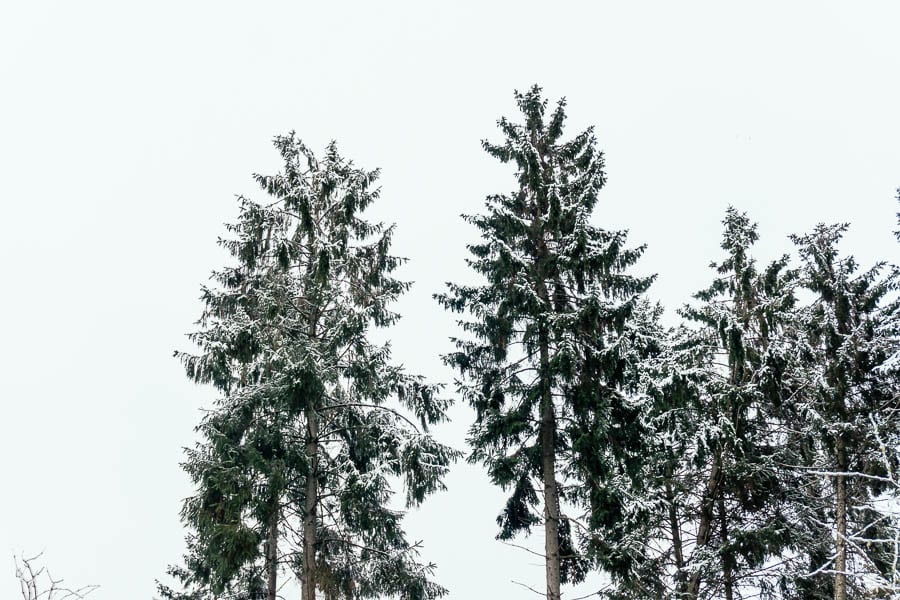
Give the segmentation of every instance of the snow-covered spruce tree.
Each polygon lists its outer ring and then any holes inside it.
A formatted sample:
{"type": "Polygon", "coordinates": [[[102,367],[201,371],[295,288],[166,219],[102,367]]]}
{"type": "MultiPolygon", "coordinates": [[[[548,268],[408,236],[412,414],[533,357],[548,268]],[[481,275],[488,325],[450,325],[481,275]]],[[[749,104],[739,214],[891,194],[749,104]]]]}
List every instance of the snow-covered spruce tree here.
{"type": "Polygon", "coordinates": [[[469,246],[471,268],[486,279],[485,285],[468,286],[449,283],[447,293],[436,296],[446,309],[468,313],[470,319],[459,322],[468,338],[455,340],[457,351],[446,356],[446,361],[461,371],[460,392],[477,411],[469,436],[470,460],[485,464],[493,481],[511,492],[499,519],[499,539],[508,539],[541,523],[545,534],[546,595],[549,600],[560,600],[560,583],[582,581],[595,557],[608,568],[626,570],[610,536],[626,519],[633,475],[638,472],[641,454],[641,407],[622,391],[629,372],[621,346],[638,300],[653,279],[630,276],[625,272],[640,256],[644,248],[626,249],[626,232],[602,230],[589,222],[606,177],[592,128],[562,142],[566,102],[560,101],[550,115],[538,86],[515,96],[525,123],[498,120],[505,139],[499,144],[483,142],[484,149],[502,162],[516,165],[517,188],[510,194],[487,197],[486,214],[463,217],[480,230],[481,242],[469,246]],[[586,512],[585,523],[560,511],[565,502],[586,512]]]}
{"type": "Polygon", "coordinates": [[[689,531],[682,532],[681,524],[685,521],[685,509],[691,506],[686,499],[696,487],[700,475],[687,462],[701,412],[693,409],[701,387],[696,380],[701,379],[706,369],[681,365],[682,353],[694,351],[693,345],[686,350],[679,343],[679,331],[665,331],[660,321],[664,309],[645,300],[637,303],[621,337],[616,344],[626,372],[624,389],[633,399],[641,398],[641,464],[632,466],[639,469],[639,486],[629,481],[629,502],[623,506],[619,521],[611,527],[594,529],[595,541],[615,545],[615,568],[611,570],[610,582],[596,594],[604,600],[664,600],[672,598],[685,573],[684,554],[689,547],[689,531]]]}
{"type": "Polygon", "coordinates": [[[631,576],[617,581],[602,596],[611,600],[633,600],[740,597],[744,592],[771,598],[783,576],[783,564],[777,553],[795,543],[792,531],[786,530],[787,515],[797,502],[791,496],[791,481],[778,469],[787,452],[784,405],[795,383],[785,376],[793,359],[787,351],[784,333],[792,328],[793,275],[785,269],[785,257],[759,273],[749,252],[756,237],[755,226],[742,214],[732,209],[726,213],[723,241],[725,260],[713,265],[718,274],[712,285],[695,296],[700,303],[681,312],[693,326],[682,325],[667,332],[657,331],[655,349],[640,362],[639,392],[652,398],[642,476],[645,502],[639,525],[630,535],[644,541],[644,552],[635,554],[631,576]]]}
{"type": "Polygon", "coordinates": [[[697,343],[697,333],[684,327],[666,331],[659,323],[660,308],[653,313],[640,309],[634,316],[649,318],[643,329],[654,333],[647,340],[653,339],[637,365],[637,392],[652,399],[648,411],[643,465],[641,469],[643,508],[636,512],[638,519],[630,530],[628,544],[633,558],[628,576],[616,578],[598,595],[606,600],[668,600],[684,597],[686,580],[692,564],[692,538],[700,503],[705,456],[697,450],[702,444],[700,436],[708,415],[705,392],[710,378],[708,347],[697,343]]]}
{"type": "Polygon", "coordinates": [[[789,361],[781,335],[793,322],[795,275],[787,269],[786,255],[759,272],[750,252],[759,235],[747,215],[729,207],[724,220],[723,261],[712,265],[718,274],[711,286],[695,295],[697,303],[681,310],[682,316],[700,326],[682,340],[682,357],[675,367],[691,374],[691,386],[660,390],[671,396],[669,411],[688,411],[694,424],[686,429],[696,437],[676,452],[683,452],[681,465],[677,460],[671,471],[689,473],[695,487],[689,496],[677,500],[685,510],[670,521],[673,537],[693,537],[690,554],[682,547],[675,598],[739,598],[750,588],[760,595],[775,590],[779,570],[766,568],[768,559],[780,556],[791,544],[789,516],[796,503],[791,495],[792,485],[781,465],[786,461],[788,435],[781,407],[791,391],[784,377],[789,361]]]}
{"type": "Polygon", "coordinates": [[[803,260],[802,283],[816,298],[802,313],[809,350],[810,369],[815,375],[809,390],[802,398],[807,435],[818,443],[809,477],[830,480],[817,488],[825,494],[819,509],[828,516],[821,524],[833,539],[830,551],[818,565],[811,565],[818,572],[833,576],[834,599],[889,596],[891,573],[895,571],[897,521],[885,508],[883,494],[897,492],[891,483],[897,470],[896,452],[887,452],[884,444],[895,445],[900,437],[900,372],[888,363],[900,346],[897,323],[900,316],[900,304],[892,294],[900,283],[900,273],[882,263],[862,272],[852,256],[841,257],[837,247],[848,225],[818,225],[810,235],[792,237],[803,260]]]}
{"type": "Polygon", "coordinates": [[[393,227],[367,222],[359,214],[378,197],[377,172],[361,170],[340,156],[333,142],[320,159],[292,134],[274,139],[284,161],[284,170],[273,176],[254,176],[270,198],[262,204],[240,197],[240,215],[223,244],[237,263],[213,274],[217,285],[203,289],[204,313],[191,339],[200,347],[200,354],[178,353],[193,381],[211,384],[223,394],[198,428],[202,438],[183,465],[197,486],[197,494],[185,501],[182,518],[192,530],[185,565],[169,570],[186,591],[159,586],[164,598],[276,598],[280,575],[291,574],[301,581],[303,600],[382,597],[422,600],[443,596],[445,590],[431,581],[432,565],[418,562],[418,545],[408,542],[401,525],[402,513],[390,508],[392,480],[404,483],[407,507],[416,505],[442,486],[441,479],[458,453],[432,439],[426,427],[443,419],[447,402],[439,397],[438,388],[390,363],[390,348],[367,340],[369,328],[389,326],[399,318],[388,307],[409,285],[390,276],[402,260],[389,254],[393,227]]]}

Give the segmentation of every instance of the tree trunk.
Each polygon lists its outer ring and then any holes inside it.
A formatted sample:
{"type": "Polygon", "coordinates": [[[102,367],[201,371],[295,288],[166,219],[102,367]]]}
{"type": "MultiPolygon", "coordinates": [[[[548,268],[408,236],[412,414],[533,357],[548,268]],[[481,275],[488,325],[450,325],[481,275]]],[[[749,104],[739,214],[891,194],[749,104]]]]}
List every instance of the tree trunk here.
{"type": "MultiPolygon", "coordinates": [[[[307,473],[302,527],[303,531],[303,560],[301,578],[301,600],[316,600],[316,585],[317,581],[316,554],[318,488],[317,483],[318,471],[319,431],[317,398],[309,398],[305,413],[307,424],[307,433],[305,451],[307,462],[307,473]]],[[[306,282],[304,296],[311,306],[309,317],[308,330],[309,344],[315,344],[318,318],[319,299],[313,279],[313,272],[318,251],[314,229],[307,231],[307,248],[310,258],[306,265],[306,282]]],[[[318,211],[314,218],[318,221],[318,211]]]]}
{"type": "Polygon", "coordinates": [[[270,518],[269,529],[266,550],[267,591],[266,600],[276,600],[277,596],[278,551],[278,529],[280,514],[277,497],[273,501],[272,514],[270,518]]]}
{"type": "Polygon", "coordinates": [[[723,580],[725,600],[733,600],[733,573],[734,569],[732,552],[727,547],[729,540],[725,499],[723,495],[719,495],[719,503],[720,529],[720,540],[722,547],[721,551],[723,572],[723,580]]]}
{"type": "Polygon", "coordinates": [[[839,437],[836,444],[838,470],[840,474],[836,478],[835,484],[837,500],[836,515],[836,544],[834,600],[847,600],[846,561],[847,549],[846,545],[847,527],[847,500],[846,479],[843,474],[847,469],[846,449],[843,438],[839,437]]]}
{"type": "MultiPolygon", "coordinates": [[[[711,535],[715,501],[718,491],[720,476],[722,455],[720,451],[714,457],[701,508],[701,512],[696,541],[696,548],[702,548],[708,545],[711,535]]],[[[697,600],[701,581],[701,573],[693,572],[688,583],[685,596],[690,600],[697,600]]]]}
{"type": "MultiPolygon", "coordinates": [[[[559,496],[556,482],[555,451],[556,423],[553,403],[549,353],[550,347],[550,339],[547,322],[540,322],[539,327],[539,357],[540,361],[539,382],[541,397],[541,423],[540,430],[542,461],[542,475],[544,487],[545,568],[546,572],[546,600],[561,600],[561,576],[559,542],[559,523],[560,519],[559,496]]],[[[544,271],[548,255],[548,251],[543,231],[542,214],[538,201],[533,206],[537,237],[537,258],[534,268],[535,284],[536,292],[547,312],[554,312],[546,284],[544,271]]],[[[533,130],[531,139],[536,143],[533,130]]]]}
{"type": "Polygon", "coordinates": [[[316,542],[318,487],[317,489],[318,463],[318,417],[314,405],[306,408],[307,428],[306,456],[308,463],[304,517],[303,518],[303,543],[302,600],[316,600],[316,542]]]}
{"type": "Polygon", "coordinates": [[[540,333],[541,389],[541,437],[544,492],[545,555],[546,575],[546,600],[561,600],[560,584],[559,522],[560,516],[558,491],[555,476],[555,442],[556,424],[549,375],[549,344],[545,328],[540,333]]]}
{"type": "Polygon", "coordinates": [[[671,531],[671,535],[675,564],[677,571],[675,576],[677,593],[683,593],[684,579],[685,574],[684,569],[685,566],[683,548],[677,509],[677,499],[672,487],[673,467],[670,461],[666,468],[665,490],[668,507],[669,526],[671,531]]]}

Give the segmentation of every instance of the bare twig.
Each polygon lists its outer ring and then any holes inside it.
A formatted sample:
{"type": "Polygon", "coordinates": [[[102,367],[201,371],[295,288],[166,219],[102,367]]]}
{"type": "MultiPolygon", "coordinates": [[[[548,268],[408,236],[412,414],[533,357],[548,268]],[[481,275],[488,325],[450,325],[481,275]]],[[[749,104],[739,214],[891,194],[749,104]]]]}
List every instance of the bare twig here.
{"type": "Polygon", "coordinates": [[[511,580],[511,583],[518,585],[527,589],[541,596],[546,597],[545,593],[541,592],[530,586],[521,582],[515,580],[511,580]]]}
{"type": "Polygon", "coordinates": [[[63,579],[54,579],[46,568],[37,564],[43,553],[30,557],[21,556],[21,559],[14,557],[15,573],[20,585],[23,600],[81,600],[100,586],[97,585],[89,585],[74,589],[62,586],[63,579]]]}

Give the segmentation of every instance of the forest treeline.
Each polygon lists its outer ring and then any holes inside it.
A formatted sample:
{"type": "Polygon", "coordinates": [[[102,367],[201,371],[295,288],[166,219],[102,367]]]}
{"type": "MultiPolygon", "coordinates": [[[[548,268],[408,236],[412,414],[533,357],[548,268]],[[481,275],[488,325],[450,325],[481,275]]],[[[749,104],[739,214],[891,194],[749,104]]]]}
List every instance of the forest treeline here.
{"type": "Polygon", "coordinates": [[[479,233],[466,248],[479,285],[449,284],[434,300],[458,316],[458,337],[450,341],[444,361],[457,375],[455,388],[432,383],[393,362],[389,345],[371,341],[372,328],[390,327],[399,317],[390,306],[410,285],[392,275],[404,260],[391,254],[392,225],[365,220],[362,212],[379,198],[378,171],[358,167],[331,144],[319,155],[292,134],[274,139],[284,167],[275,175],[255,175],[264,199],[239,198],[239,216],[219,243],[234,257],[202,290],[203,313],[191,338],[197,351],[176,353],[190,379],[218,389],[218,398],[197,427],[200,440],[182,464],[196,487],[180,513],[189,533],[186,553],[158,587],[165,600],[276,599],[286,581],[298,582],[302,600],[376,598],[428,600],[445,595],[430,563],[404,533],[400,503],[413,508],[444,488],[443,479],[457,458],[480,464],[508,498],[498,509],[496,537],[506,541],[537,529],[543,531],[547,600],[562,600],[561,587],[602,571],[609,583],[592,597],[613,600],[785,599],[792,600],[900,598],[900,300],[900,268],[886,261],[865,269],[840,245],[847,224],[823,224],[791,238],[796,250],[766,265],[753,259],[760,232],[750,217],[734,207],[724,214],[720,254],[711,265],[709,284],[678,310],[682,324],[673,328],[661,324],[662,307],[646,299],[654,278],[632,274],[645,246],[630,246],[625,231],[602,229],[593,213],[605,183],[604,159],[592,129],[565,137],[566,101],[550,104],[537,86],[515,96],[522,115],[499,119],[500,140],[482,142],[489,155],[516,168],[511,191],[487,197],[482,213],[463,216],[479,233]],[[438,442],[430,433],[456,398],[474,409],[465,453],[438,442]]]}

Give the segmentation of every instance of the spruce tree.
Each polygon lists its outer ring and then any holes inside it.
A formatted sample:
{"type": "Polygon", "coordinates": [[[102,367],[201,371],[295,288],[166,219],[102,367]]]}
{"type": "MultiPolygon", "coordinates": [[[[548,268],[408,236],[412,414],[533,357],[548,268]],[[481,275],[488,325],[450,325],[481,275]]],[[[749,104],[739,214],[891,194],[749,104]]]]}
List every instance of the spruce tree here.
{"type": "Polygon", "coordinates": [[[470,319],[459,322],[468,337],[454,340],[457,349],[445,359],[461,372],[459,390],[477,412],[467,440],[473,449],[469,460],[484,463],[493,482],[511,493],[498,519],[500,539],[508,539],[541,523],[545,536],[546,595],[549,600],[560,600],[560,583],[582,581],[594,558],[611,570],[624,569],[612,538],[625,518],[641,456],[641,407],[624,389],[629,372],[623,345],[640,295],[649,287],[652,278],[631,276],[625,271],[637,261],[645,248],[626,249],[626,232],[600,229],[590,223],[605,178],[604,163],[591,128],[564,142],[565,101],[561,100],[549,114],[539,86],[514,95],[525,122],[518,123],[502,118],[497,122],[504,137],[500,143],[482,142],[489,155],[516,166],[516,188],[510,193],[487,197],[484,214],[463,217],[480,231],[481,241],[469,246],[469,266],[484,279],[484,284],[471,286],[448,283],[447,293],[436,296],[446,309],[467,313],[470,319]],[[584,521],[561,512],[565,503],[587,512],[584,521]]]}
{"type": "Polygon", "coordinates": [[[707,347],[696,343],[696,333],[683,327],[665,331],[659,323],[658,315],[653,315],[655,334],[638,364],[637,393],[647,396],[651,401],[648,411],[643,465],[641,470],[643,507],[629,536],[634,542],[625,545],[631,552],[630,568],[624,576],[616,577],[599,596],[605,600],[668,600],[684,597],[687,575],[696,561],[692,553],[691,533],[696,527],[700,490],[704,483],[701,468],[704,462],[699,437],[707,417],[705,392],[709,377],[707,347]]]}
{"type": "Polygon", "coordinates": [[[426,429],[445,418],[446,403],[436,387],[390,363],[390,346],[373,344],[367,337],[371,327],[388,327],[399,318],[389,306],[409,285],[390,276],[403,260],[390,254],[393,227],[367,221],[360,215],[378,196],[378,171],[361,170],[340,156],[333,142],[319,158],[292,134],[274,139],[285,166],[276,176],[254,176],[269,198],[262,203],[241,197],[239,221],[228,227],[232,237],[220,241],[237,263],[213,274],[216,285],[203,288],[204,309],[199,330],[190,336],[201,353],[177,353],[192,380],[213,385],[222,395],[197,428],[202,438],[184,464],[198,491],[185,501],[182,517],[191,530],[185,564],[170,570],[185,591],[159,586],[166,598],[276,598],[281,573],[293,574],[301,583],[303,600],[315,600],[318,591],[327,599],[391,597],[421,600],[442,596],[445,590],[430,580],[434,565],[420,563],[418,545],[408,541],[402,528],[402,512],[391,507],[393,483],[402,482],[408,508],[442,487],[441,479],[458,453],[437,442],[426,429]]]}
{"type": "MultiPolygon", "coordinates": [[[[726,258],[711,265],[718,273],[712,285],[694,295],[698,303],[681,310],[683,316],[700,327],[684,335],[682,355],[675,370],[691,373],[691,378],[677,378],[660,391],[670,396],[668,410],[686,410],[693,415],[693,424],[680,429],[693,436],[684,458],[691,462],[666,470],[690,472],[695,493],[689,503],[694,508],[687,520],[697,527],[691,554],[682,558],[675,596],[693,599],[719,597],[729,600],[741,597],[741,589],[755,588],[759,594],[773,587],[774,572],[764,567],[767,560],[778,555],[791,544],[787,516],[793,504],[781,465],[785,461],[786,439],[780,407],[791,392],[783,376],[788,369],[782,334],[792,326],[794,305],[793,274],[787,267],[787,255],[759,271],[752,256],[752,247],[758,238],[755,224],[744,214],[730,207],[725,214],[722,245],[726,258]]],[[[677,523],[672,518],[673,536],[677,523]]]]}
{"type": "Polygon", "coordinates": [[[900,349],[898,321],[900,306],[894,294],[900,283],[900,273],[882,262],[862,272],[853,256],[841,256],[837,247],[848,225],[818,225],[811,234],[792,237],[803,260],[802,283],[816,297],[802,312],[809,371],[813,372],[808,391],[801,397],[803,419],[798,425],[815,444],[816,451],[807,467],[808,477],[826,480],[815,488],[823,494],[810,500],[818,502],[823,519],[820,525],[831,542],[828,553],[820,553],[818,564],[809,565],[818,573],[832,576],[834,599],[860,598],[866,594],[887,593],[896,565],[896,517],[886,510],[885,495],[898,493],[892,475],[897,469],[896,445],[900,439],[900,373],[891,359],[900,349]]]}
{"type": "Polygon", "coordinates": [[[660,321],[664,309],[643,299],[636,305],[631,322],[619,344],[628,369],[626,391],[641,402],[641,458],[638,477],[640,485],[630,485],[631,501],[623,512],[613,534],[608,530],[594,530],[593,534],[604,533],[608,544],[615,544],[617,568],[611,570],[611,582],[596,594],[604,600],[661,600],[673,598],[686,570],[686,554],[690,547],[689,532],[682,533],[682,524],[689,518],[690,496],[699,479],[690,463],[691,442],[695,437],[701,411],[694,410],[700,393],[703,368],[681,364],[694,349],[680,341],[684,330],[665,330],[660,321]]]}

